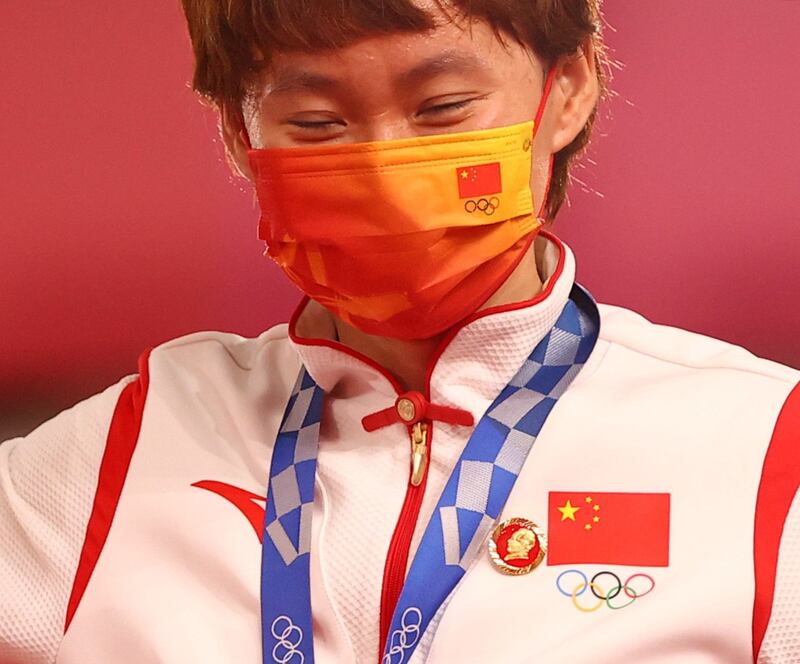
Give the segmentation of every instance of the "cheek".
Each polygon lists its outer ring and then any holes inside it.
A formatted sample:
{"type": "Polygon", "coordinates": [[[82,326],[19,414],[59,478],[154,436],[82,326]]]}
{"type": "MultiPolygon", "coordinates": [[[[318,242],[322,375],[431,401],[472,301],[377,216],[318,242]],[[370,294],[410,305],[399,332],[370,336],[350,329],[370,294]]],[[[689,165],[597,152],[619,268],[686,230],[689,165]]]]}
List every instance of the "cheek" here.
{"type": "Polygon", "coordinates": [[[266,147],[266,143],[265,139],[267,134],[264,124],[264,118],[258,101],[252,97],[247,97],[242,104],[242,109],[243,117],[250,141],[253,148],[261,148],[266,147]]]}
{"type": "Polygon", "coordinates": [[[503,85],[497,92],[498,103],[496,107],[497,115],[495,125],[513,124],[534,119],[542,93],[542,85],[541,77],[537,76],[531,65],[524,66],[518,65],[503,72],[503,85]]]}
{"type": "Polygon", "coordinates": [[[530,184],[534,202],[534,212],[538,215],[541,211],[550,175],[550,162],[549,155],[538,155],[534,154],[530,184]]]}

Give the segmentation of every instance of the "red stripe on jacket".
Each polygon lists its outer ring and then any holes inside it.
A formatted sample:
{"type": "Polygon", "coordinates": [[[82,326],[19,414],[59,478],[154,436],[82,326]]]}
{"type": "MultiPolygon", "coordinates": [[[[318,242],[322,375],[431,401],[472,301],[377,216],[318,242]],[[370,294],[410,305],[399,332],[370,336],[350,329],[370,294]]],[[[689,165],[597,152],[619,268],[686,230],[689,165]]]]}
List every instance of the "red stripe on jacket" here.
{"type": "Polygon", "coordinates": [[[64,632],[68,629],[91,577],[108,536],[140,432],[143,411],[149,383],[148,362],[151,349],[147,348],[138,358],[138,379],[126,385],[119,397],[110,423],[106,444],[99,471],[98,483],[75,578],[67,607],[64,632]]]}
{"type": "Polygon", "coordinates": [[[757,498],[755,515],[754,552],[755,591],[752,626],[753,660],[757,661],[772,610],[779,550],[785,521],[800,483],[800,383],[789,394],[779,414],[765,458],[757,498]]]}

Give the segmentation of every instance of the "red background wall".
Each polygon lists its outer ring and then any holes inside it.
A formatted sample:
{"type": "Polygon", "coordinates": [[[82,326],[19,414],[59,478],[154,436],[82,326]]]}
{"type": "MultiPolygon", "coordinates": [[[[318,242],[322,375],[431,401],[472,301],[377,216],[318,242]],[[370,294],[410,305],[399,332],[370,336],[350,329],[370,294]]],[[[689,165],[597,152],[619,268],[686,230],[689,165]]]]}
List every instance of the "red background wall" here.
{"type": "MultiPolygon", "coordinates": [[[[219,329],[251,336],[287,317],[299,294],[262,255],[263,246],[256,238],[257,213],[251,192],[228,172],[213,115],[199,105],[189,88],[191,53],[177,1],[150,0],[128,3],[5,0],[0,9],[0,260],[3,276],[0,297],[0,434],[14,435],[135,370],[135,358],[142,348],[199,329],[219,329]]],[[[593,149],[577,175],[571,205],[558,220],[557,231],[576,251],[580,279],[600,301],[628,306],[659,322],[677,325],[747,346],[757,354],[800,367],[800,247],[798,170],[800,90],[798,84],[800,3],[790,0],[634,3],[606,0],[607,36],[613,59],[620,62],[593,149]]]]}

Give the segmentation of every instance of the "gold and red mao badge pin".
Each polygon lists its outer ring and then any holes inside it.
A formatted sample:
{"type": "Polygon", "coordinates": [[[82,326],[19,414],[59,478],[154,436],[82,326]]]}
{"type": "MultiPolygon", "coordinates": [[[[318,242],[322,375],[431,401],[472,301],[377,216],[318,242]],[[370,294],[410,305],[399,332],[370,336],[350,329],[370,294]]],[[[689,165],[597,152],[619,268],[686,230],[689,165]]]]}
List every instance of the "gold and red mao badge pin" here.
{"type": "Polygon", "coordinates": [[[529,573],[541,563],[546,553],[547,543],[544,531],[536,524],[528,519],[520,518],[512,518],[498,524],[494,530],[488,544],[490,558],[494,564],[501,572],[512,575],[520,575],[529,573]]]}

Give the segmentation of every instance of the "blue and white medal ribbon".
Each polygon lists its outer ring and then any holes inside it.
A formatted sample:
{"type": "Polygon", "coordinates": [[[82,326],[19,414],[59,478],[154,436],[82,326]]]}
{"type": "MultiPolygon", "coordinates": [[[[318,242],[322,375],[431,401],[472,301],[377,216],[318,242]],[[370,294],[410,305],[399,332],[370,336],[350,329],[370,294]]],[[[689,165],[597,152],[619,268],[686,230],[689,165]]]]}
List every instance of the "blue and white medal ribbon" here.
{"type": "Polygon", "coordinates": [[[311,526],[319,433],[324,393],[302,368],[287,405],[275,444],[271,464],[266,506],[262,554],[261,594],[262,658],[264,663],[297,664],[313,663],[313,645],[310,591],[310,554],[311,526]]]}
{"type": "MultiPolygon", "coordinates": [[[[391,620],[381,664],[406,664],[418,648],[423,662],[448,598],[475,559],[504,506],[527,457],[550,412],[589,357],[599,334],[599,315],[592,297],[576,283],[558,320],[478,422],[449,479],[423,535],[391,620]]],[[[309,577],[310,543],[315,471],[323,392],[303,369],[286,409],[273,454],[268,490],[262,558],[262,635],[264,663],[310,664],[314,662],[309,577]]]]}

